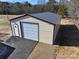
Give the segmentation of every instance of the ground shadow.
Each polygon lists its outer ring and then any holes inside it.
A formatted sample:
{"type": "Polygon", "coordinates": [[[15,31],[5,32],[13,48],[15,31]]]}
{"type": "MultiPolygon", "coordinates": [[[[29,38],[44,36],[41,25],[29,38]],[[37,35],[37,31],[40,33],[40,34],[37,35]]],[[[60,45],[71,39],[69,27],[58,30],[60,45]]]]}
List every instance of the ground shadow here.
{"type": "Polygon", "coordinates": [[[79,31],[75,25],[61,25],[57,36],[54,42],[55,45],[68,46],[79,46],[79,31]]]}

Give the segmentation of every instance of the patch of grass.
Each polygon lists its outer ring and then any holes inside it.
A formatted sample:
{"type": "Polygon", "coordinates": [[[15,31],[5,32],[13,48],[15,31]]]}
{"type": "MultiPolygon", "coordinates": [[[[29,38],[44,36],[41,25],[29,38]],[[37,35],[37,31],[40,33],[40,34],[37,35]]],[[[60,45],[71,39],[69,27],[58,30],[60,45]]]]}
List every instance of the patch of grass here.
{"type": "Polygon", "coordinates": [[[9,25],[9,22],[0,22],[0,25],[7,25],[5,26],[9,25]]]}
{"type": "Polygon", "coordinates": [[[0,19],[0,25],[4,25],[2,26],[6,25],[9,25],[9,21],[5,19],[0,19]]]}

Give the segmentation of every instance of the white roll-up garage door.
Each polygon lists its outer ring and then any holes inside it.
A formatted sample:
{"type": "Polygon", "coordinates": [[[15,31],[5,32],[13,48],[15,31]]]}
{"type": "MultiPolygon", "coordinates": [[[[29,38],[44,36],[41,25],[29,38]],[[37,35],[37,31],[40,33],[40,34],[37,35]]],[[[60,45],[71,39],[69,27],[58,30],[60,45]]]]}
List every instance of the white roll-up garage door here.
{"type": "Polygon", "coordinates": [[[38,30],[38,24],[30,23],[28,23],[24,22],[26,23],[21,23],[22,27],[21,28],[23,38],[29,39],[32,40],[38,41],[38,33],[39,35],[38,30]]]}

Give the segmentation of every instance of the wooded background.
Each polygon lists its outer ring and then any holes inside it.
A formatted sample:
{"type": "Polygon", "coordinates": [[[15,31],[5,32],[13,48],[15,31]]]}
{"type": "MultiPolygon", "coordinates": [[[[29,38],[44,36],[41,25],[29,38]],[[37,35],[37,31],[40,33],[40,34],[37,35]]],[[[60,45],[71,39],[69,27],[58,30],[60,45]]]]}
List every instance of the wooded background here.
{"type": "Polygon", "coordinates": [[[64,4],[60,4],[54,0],[51,1],[53,2],[50,1],[44,4],[39,4],[33,5],[28,2],[27,1],[23,3],[17,2],[13,3],[7,2],[0,2],[0,14],[12,14],[10,15],[15,14],[13,15],[17,14],[21,14],[30,13],[35,13],[40,12],[49,11],[55,13],[57,13],[63,16],[67,16],[67,9],[64,4]]]}

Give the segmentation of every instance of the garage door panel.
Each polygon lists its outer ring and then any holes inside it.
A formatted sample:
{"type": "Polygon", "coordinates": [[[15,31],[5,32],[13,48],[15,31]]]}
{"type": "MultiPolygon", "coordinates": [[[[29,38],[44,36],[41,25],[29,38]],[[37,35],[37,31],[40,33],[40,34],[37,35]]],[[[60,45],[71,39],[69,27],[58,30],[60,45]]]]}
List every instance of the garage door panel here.
{"type": "Polygon", "coordinates": [[[23,38],[25,38],[37,41],[39,40],[35,40],[39,37],[34,37],[34,35],[28,35],[23,38]]]}
{"type": "Polygon", "coordinates": [[[27,30],[29,31],[23,31],[27,33],[37,34],[39,33],[34,33],[39,31],[31,31],[27,30]]]}
{"type": "MultiPolygon", "coordinates": [[[[31,36],[36,36],[39,34],[35,33],[28,33],[30,32],[26,33],[31,36]],[[35,35],[33,35],[33,34],[34,34],[35,35]]],[[[25,32],[24,34],[26,36],[27,36],[25,32]]]]}
{"type": "Polygon", "coordinates": [[[22,27],[23,37],[29,39],[33,40],[38,41],[38,24],[34,24],[26,23],[22,23],[22,27]]]}
{"type": "Polygon", "coordinates": [[[29,35],[24,34],[24,38],[31,39],[37,41],[39,40],[37,40],[38,38],[37,34],[34,34],[34,35],[31,33],[26,33],[29,35]]]}
{"type": "Polygon", "coordinates": [[[28,30],[23,30],[26,32],[30,32],[35,33],[33,32],[39,31],[34,29],[35,30],[29,30],[27,29],[29,28],[25,28],[28,30]]]}
{"type": "MultiPolygon", "coordinates": [[[[39,28],[33,28],[25,26],[27,27],[23,29],[26,30],[33,30],[36,31],[34,30],[39,28]],[[26,29],[27,28],[29,29],[26,29]]],[[[23,27],[24,27],[24,26],[23,25],[23,27]]],[[[33,25],[33,27],[34,27],[34,26],[33,25]]]]}
{"type": "Polygon", "coordinates": [[[27,28],[37,29],[37,26],[39,25],[33,24],[28,24],[24,23],[26,24],[23,23],[23,27],[27,25],[27,28]]]}

